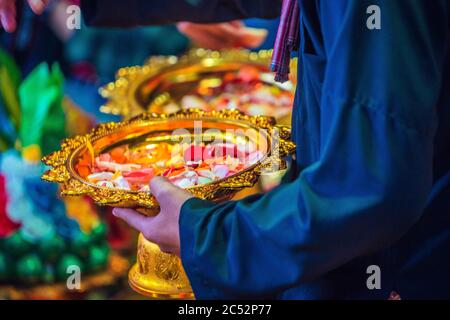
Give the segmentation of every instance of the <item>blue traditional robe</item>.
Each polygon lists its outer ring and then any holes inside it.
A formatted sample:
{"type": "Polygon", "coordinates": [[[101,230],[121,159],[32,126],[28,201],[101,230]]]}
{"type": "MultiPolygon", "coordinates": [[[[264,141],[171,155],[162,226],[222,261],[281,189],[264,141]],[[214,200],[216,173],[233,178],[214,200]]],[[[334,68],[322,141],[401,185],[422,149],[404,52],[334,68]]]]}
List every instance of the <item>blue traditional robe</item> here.
{"type": "MultiPolygon", "coordinates": [[[[450,63],[449,48],[450,2],[445,0],[300,0],[301,19],[298,82],[292,125],[297,151],[289,181],[265,194],[251,196],[243,200],[217,204],[197,199],[188,200],[183,206],[180,218],[181,254],[183,263],[197,298],[361,299],[366,298],[386,299],[393,289],[404,298],[450,298],[450,63]],[[377,4],[381,11],[381,29],[369,29],[367,7],[377,4]],[[378,266],[381,272],[381,289],[368,290],[367,281],[371,264],[378,266]]],[[[89,23],[127,26],[185,20],[208,22],[251,17],[272,17],[279,13],[280,3],[272,0],[100,1],[86,0],[85,12],[89,23]]]]}

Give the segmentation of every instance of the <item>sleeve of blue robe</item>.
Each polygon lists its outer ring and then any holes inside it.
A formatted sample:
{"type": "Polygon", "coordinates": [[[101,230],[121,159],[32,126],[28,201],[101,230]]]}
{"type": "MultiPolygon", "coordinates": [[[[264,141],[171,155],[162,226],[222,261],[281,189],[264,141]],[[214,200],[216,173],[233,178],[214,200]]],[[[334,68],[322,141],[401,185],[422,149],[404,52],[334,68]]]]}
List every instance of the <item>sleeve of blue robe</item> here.
{"type": "Polygon", "coordinates": [[[319,140],[321,154],[319,160],[303,170],[293,182],[284,184],[269,193],[218,205],[199,199],[188,200],[182,208],[180,219],[181,258],[197,298],[228,298],[263,297],[315,279],[355,258],[387,246],[403,235],[420,217],[426,204],[432,181],[432,143],[435,132],[436,114],[435,106],[439,95],[448,31],[448,5],[447,1],[407,0],[356,1],[322,1],[322,14],[335,12],[322,21],[322,34],[328,61],[322,90],[321,107],[321,136],[311,138],[319,140]],[[372,3],[381,7],[382,30],[371,30],[366,29],[366,9],[372,3]]]}
{"type": "Polygon", "coordinates": [[[262,18],[274,18],[279,15],[281,8],[281,1],[277,0],[81,0],[81,4],[84,18],[87,24],[99,26],[128,27],[143,25],[151,25],[171,23],[181,21],[188,21],[200,23],[220,22],[253,17],[262,18]]]}

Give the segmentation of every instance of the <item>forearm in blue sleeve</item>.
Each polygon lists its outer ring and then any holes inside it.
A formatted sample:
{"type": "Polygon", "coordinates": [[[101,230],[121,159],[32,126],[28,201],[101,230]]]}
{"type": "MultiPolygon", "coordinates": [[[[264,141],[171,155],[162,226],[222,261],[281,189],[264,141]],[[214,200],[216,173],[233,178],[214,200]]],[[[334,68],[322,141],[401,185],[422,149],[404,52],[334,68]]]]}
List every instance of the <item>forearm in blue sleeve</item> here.
{"type": "Polygon", "coordinates": [[[325,41],[328,46],[328,62],[321,101],[322,127],[320,143],[321,155],[319,160],[305,169],[295,181],[282,185],[269,193],[218,205],[197,199],[191,199],[183,206],[180,218],[181,258],[197,298],[228,298],[263,297],[315,279],[355,258],[388,246],[405,234],[423,213],[432,182],[432,150],[435,126],[434,109],[440,90],[447,32],[446,1],[429,2],[422,0],[372,1],[380,5],[383,11],[384,30],[371,33],[364,30],[358,13],[365,12],[362,1],[341,1],[349,5],[344,10],[348,10],[337,24],[342,29],[334,29],[325,41]]]}

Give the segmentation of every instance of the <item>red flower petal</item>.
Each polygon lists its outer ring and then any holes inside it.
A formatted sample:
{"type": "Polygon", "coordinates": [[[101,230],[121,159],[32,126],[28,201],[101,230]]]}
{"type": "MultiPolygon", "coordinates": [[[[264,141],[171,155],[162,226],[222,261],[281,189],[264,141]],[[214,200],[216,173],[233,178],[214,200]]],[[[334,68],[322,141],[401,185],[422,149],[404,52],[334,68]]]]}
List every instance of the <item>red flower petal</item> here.
{"type": "Polygon", "coordinates": [[[8,237],[10,235],[20,228],[20,224],[15,223],[9,219],[9,218],[6,211],[7,202],[6,185],[6,181],[4,177],[5,176],[0,175],[0,238],[8,237]]]}

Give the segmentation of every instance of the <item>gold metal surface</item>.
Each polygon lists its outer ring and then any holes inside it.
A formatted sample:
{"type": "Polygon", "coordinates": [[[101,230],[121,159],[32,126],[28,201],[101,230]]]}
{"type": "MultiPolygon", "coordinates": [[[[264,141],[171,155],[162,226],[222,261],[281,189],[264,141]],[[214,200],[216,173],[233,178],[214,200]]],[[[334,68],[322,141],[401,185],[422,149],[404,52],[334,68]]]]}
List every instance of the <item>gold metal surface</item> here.
{"type": "Polygon", "coordinates": [[[177,256],[167,253],[161,252],[158,246],[148,241],[140,233],[138,243],[137,263],[131,269],[129,273],[129,282],[131,287],[136,291],[142,294],[153,298],[172,299],[193,299],[194,295],[188,279],[180,260],[177,256]]]}
{"type": "Polygon", "coordinates": [[[43,162],[52,168],[44,173],[42,178],[47,181],[60,183],[62,196],[72,196],[89,195],[97,204],[123,207],[153,209],[158,212],[159,206],[155,198],[149,193],[102,187],[97,186],[86,181],[76,172],[75,167],[76,162],[83,153],[88,153],[88,141],[92,146],[96,155],[121,143],[140,143],[157,140],[162,141],[167,141],[174,138],[172,132],[176,129],[183,128],[191,130],[197,121],[201,121],[203,129],[219,129],[225,136],[226,130],[253,129],[263,136],[264,140],[267,144],[263,147],[266,153],[264,157],[257,163],[227,178],[209,183],[188,188],[189,192],[200,198],[213,201],[231,198],[237,191],[254,185],[262,171],[274,166],[282,170],[286,165],[282,158],[294,151],[295,147],[294,143],[288,140],[290,136],[290,130],[286,127],[276,125],[274,118],[261,116],[248,116],[236,110],[230,110],[206,112],[196,109],[190,109],[169,115],[159,114],[142,114],[132,119],[122,122],[100,124],[89,133],[64,140],[61,145],[61,149],[43,158],[43,162]],[[279,135],[279,139],[271,139],[276,131],[279,135]],[[278,151],[272,155],[272,150],[278,151]]]}
{"type": "MultiPolygon", "coordinates": [[[[100,94],[108,100],[101,108],[102,112],[120,115],[127,119],[143,112],[167,113],[166,106],[173,101],[177,105],[184,96],[189,94],[198,86],[215,87],[220,85],[225,74],[231,72],[236,72],[247,66],[252,66],[265,73],[269,71],[269,67],[272,50],[262,50],[258,52],[252,52],[245,50],[235,50],[213,51],[202,49],[193,49],[187,54],[179,58],[174,56],[158,56],[150,58],[143,66],[137,66],[122,68],[118,70],[115,81],[108,84],[100,89],[100,94]]],[[[264,79],[264,83],[291,91],[295,91],[296,73],[291,72],[291,81],[283,85],[278,84],[270,77],[264,79]]],[[[290,126],[290,114],[277,119],[279,123],[290,126]]],[[[296,70],[297,59],[291,59],[291,70],[296,70]]],[[[174,112],[180,109],[169,111],[174,112]]]]}
{"type": "MultiPolygon", "coordinates": [[[[284,169],[287,165],[282,158],[294,152],[295,144],[290,141],[290,128],[277,125],[274,118],[263,116],[248,116],[236,110],[213,111],[207,112],[196,109],[190,109],[169,115],[163,114],[145,113],[129,120],[117,123],[107,123],[99,125],[89,133],[64,140],[61,145],[61,149],[43,158],[43,162],[51,168],[41,177],[45,180],[60,183],[62,196],[73,196],[88,195],[99,205],[134,208],[144,214],[153,215],[159,213],[159,206],[152,193],[125,190],[96,186],[83,179],[74,168],[80,156],[93,150],[94,156],[121,144],[138,145],[160,141],[182,138],[183,134],[179,136],[173,134],[173,130],[182,128],[186,129],[187,135],[200,134],[202,138],[209,133],[208,129],[219,129],[217,135],[233,142],[243,137],[230,133],[239,130],[254,130],[257,134],[259,150],[264,152],[264,156],[256,163],[229,177],[206,184],[185,189],[197,197],[217,202],[229,199],[239,191],[254,185],[262,173],[284,169]],[[196,134],[195,129],[200,121],[203,130],[196,134]]],[[[151,297],[185,299],[193,298],[193,293],[179,259],[172,255],[161,252],[158,246],[146,241],[141,234],[138,246],[138,261],[129,274],[130,285],[137,291],[151,297]]]]}

